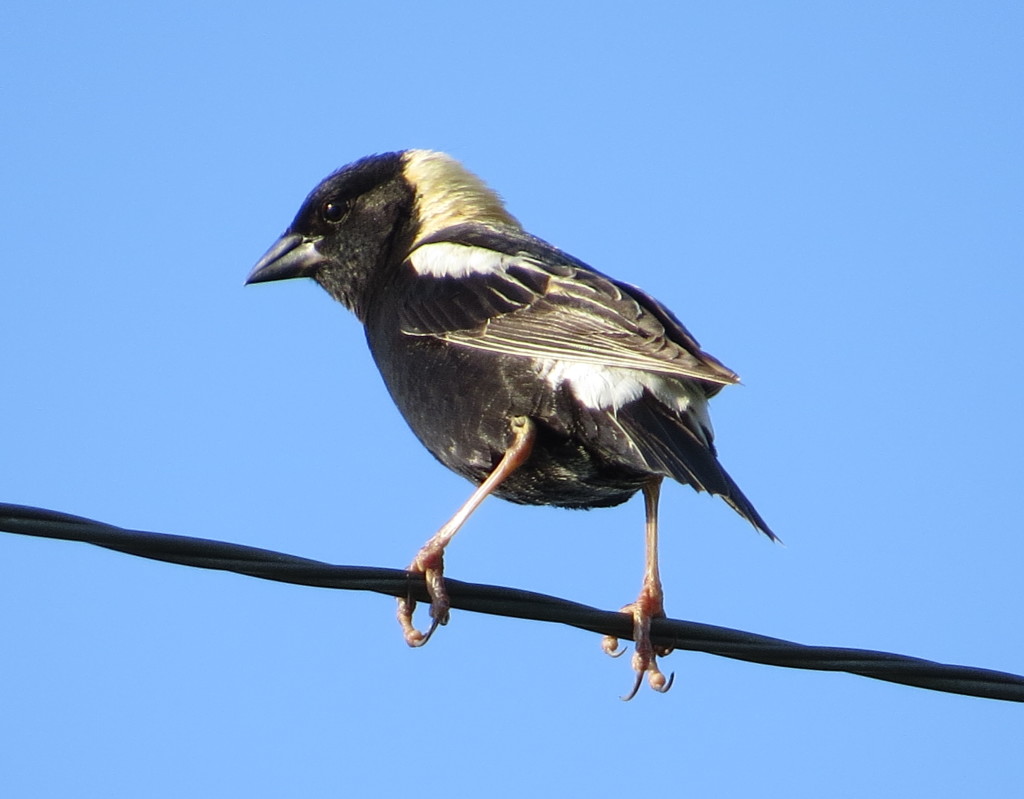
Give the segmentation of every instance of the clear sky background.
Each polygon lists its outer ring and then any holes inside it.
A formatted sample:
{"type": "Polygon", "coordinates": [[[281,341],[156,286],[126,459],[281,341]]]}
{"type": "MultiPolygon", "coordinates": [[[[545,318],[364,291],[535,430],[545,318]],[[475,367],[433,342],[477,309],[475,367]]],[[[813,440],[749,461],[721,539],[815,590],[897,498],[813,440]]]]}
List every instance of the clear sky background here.
{"type": "MultiPolygon", "coordinates": [[[[0,501],[42,506],[130,527],[235,541],[344,564],[402,567],[470,490],[420,448],[389,400],[352,316],[309,281],[242,287],[251,266],[289,222],[307,192],[330,171],[367,153],[421,146],[450,151],[500,191],[529,230],[666,302],[711,352],[744,377],[712,403],[722,460],[787,545],[770,545],[722,502],[674,485],[663,491],[663,568],[669,615],[817,644],[889,650],[942,661],[1024,673],[1022,562],[1024,258],[1024,11],[1019,3],[180,3],[176,4],[6,2],[0,10],[0,501]]],[[[632,681],[627,662],[602,656],[597,636],[569,628],[460,613],[421,651],[405,647],[388,597],[297,587],[147,561],[83,545],[0,535],[0,789],[4,796],[548,795],[814,797],[1016,795],[1024,778],[1023,707],[832,674],[792,671],[679,652],[664,662],[677,676],[672,692],[620,701],[632,681]]],[[[642,571],[642,503],[587,514],[490,500],[455,541],[447,561],[450,577],[527,588],[613,609],[635,597],[642,571]]]]}

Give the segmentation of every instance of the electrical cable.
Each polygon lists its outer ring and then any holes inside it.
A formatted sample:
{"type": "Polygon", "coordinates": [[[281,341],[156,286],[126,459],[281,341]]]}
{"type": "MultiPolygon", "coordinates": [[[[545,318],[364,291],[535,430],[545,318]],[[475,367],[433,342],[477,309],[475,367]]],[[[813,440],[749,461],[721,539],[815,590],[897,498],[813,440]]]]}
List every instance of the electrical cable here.
{"type": "MultiPolygon", "coordinates": [[[[219,541],[128,529],[54,511],[0,502],[0,532],[82,542],[133,555],[193,567],[228,571],[268,580],[324,588],[368,591],[429,602],[422,575],[394,569],[335,565],[278,552],[219,541]]],[[[748,632],[690,621],[659,618],[651,623],[652,641],[659,645],[780,667],[845,672],[876,679],[945,692],[1024,703],[1024,676],[973,667],[943,664],[898,654],[859,649],[810,646],[748,632]]],[[[625,613],[603,610],[551,596],[505,587],[469,583],[445,578],[452,608],[510,617],[565,624],[600,634],[632,639],[632,618],[625,613]]]]}

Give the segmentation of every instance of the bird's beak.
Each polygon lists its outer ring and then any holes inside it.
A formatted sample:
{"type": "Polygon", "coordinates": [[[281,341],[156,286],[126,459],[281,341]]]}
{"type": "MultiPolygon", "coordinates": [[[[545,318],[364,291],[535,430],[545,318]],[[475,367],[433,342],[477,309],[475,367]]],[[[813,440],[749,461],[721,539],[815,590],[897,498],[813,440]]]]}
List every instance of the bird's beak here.
{"type": "Polygon", "coordinates": [[[246,284],[265,282],[311,276],[326,259],[314,248],[320,238],[306,238],[297,234],[285,234],[273,244],[257,263],[247,279],[246,284]]]}

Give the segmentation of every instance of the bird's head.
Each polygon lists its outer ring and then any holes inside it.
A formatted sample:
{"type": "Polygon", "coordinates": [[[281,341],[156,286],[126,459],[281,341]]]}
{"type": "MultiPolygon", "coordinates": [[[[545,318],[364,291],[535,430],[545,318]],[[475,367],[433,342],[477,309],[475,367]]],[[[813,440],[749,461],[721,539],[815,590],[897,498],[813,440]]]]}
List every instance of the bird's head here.
{"type": "Polygon", "coordinates": [[[517,221],[506,212],[499,197],[475,176],[446,154],[423,150],[409,150],[366,157],[333,173],[319,184],[305,200],[290,226],[257,263],[246,282],[255,283],[311,276],[333,296],[363,319],[370,293],[385,282],[388,271],[399,267],[420,241],[452,225],[468,222],[519,228],[517,221]]]}

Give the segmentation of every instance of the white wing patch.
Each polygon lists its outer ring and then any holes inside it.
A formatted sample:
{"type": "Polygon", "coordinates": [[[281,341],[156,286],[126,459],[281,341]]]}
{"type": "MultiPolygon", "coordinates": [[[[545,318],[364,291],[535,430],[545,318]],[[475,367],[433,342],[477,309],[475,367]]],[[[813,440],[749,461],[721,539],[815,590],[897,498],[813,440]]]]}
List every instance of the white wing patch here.
{"type": "Polygon", "coordinates": [[[616,410],[641,397],[644,387],[640,379],[647,376],[635,371],[611,367],[598,366],[585,363],[554,360],[547,360],[541,367],[541,376],[556,390],[563,384],[567,384],[575,397],[586,406],[595,410],[616,410]]]}
{"type": "Polygon", "coordinates": [[[637,370],[558,360],[545,360],[541,366],[541,375],[554,390],[565,384],[579,401],[591,409],[616,411],[628,404],[641,398],[645,390],[670,409],[679,413],[690,412],[696,417],[700,424],[710,430],[711,426],[707,411],[706,398],[700,390],[679,379],[637,370]]]}
{"type": "Polygon", "coordinates": [[[417,275],[435,277],[463,277],[475,273],[501,273],[521,259],[483,248],[447,242],[438,242],[422,245],[411,252],[409,259],[417,275]]]}

